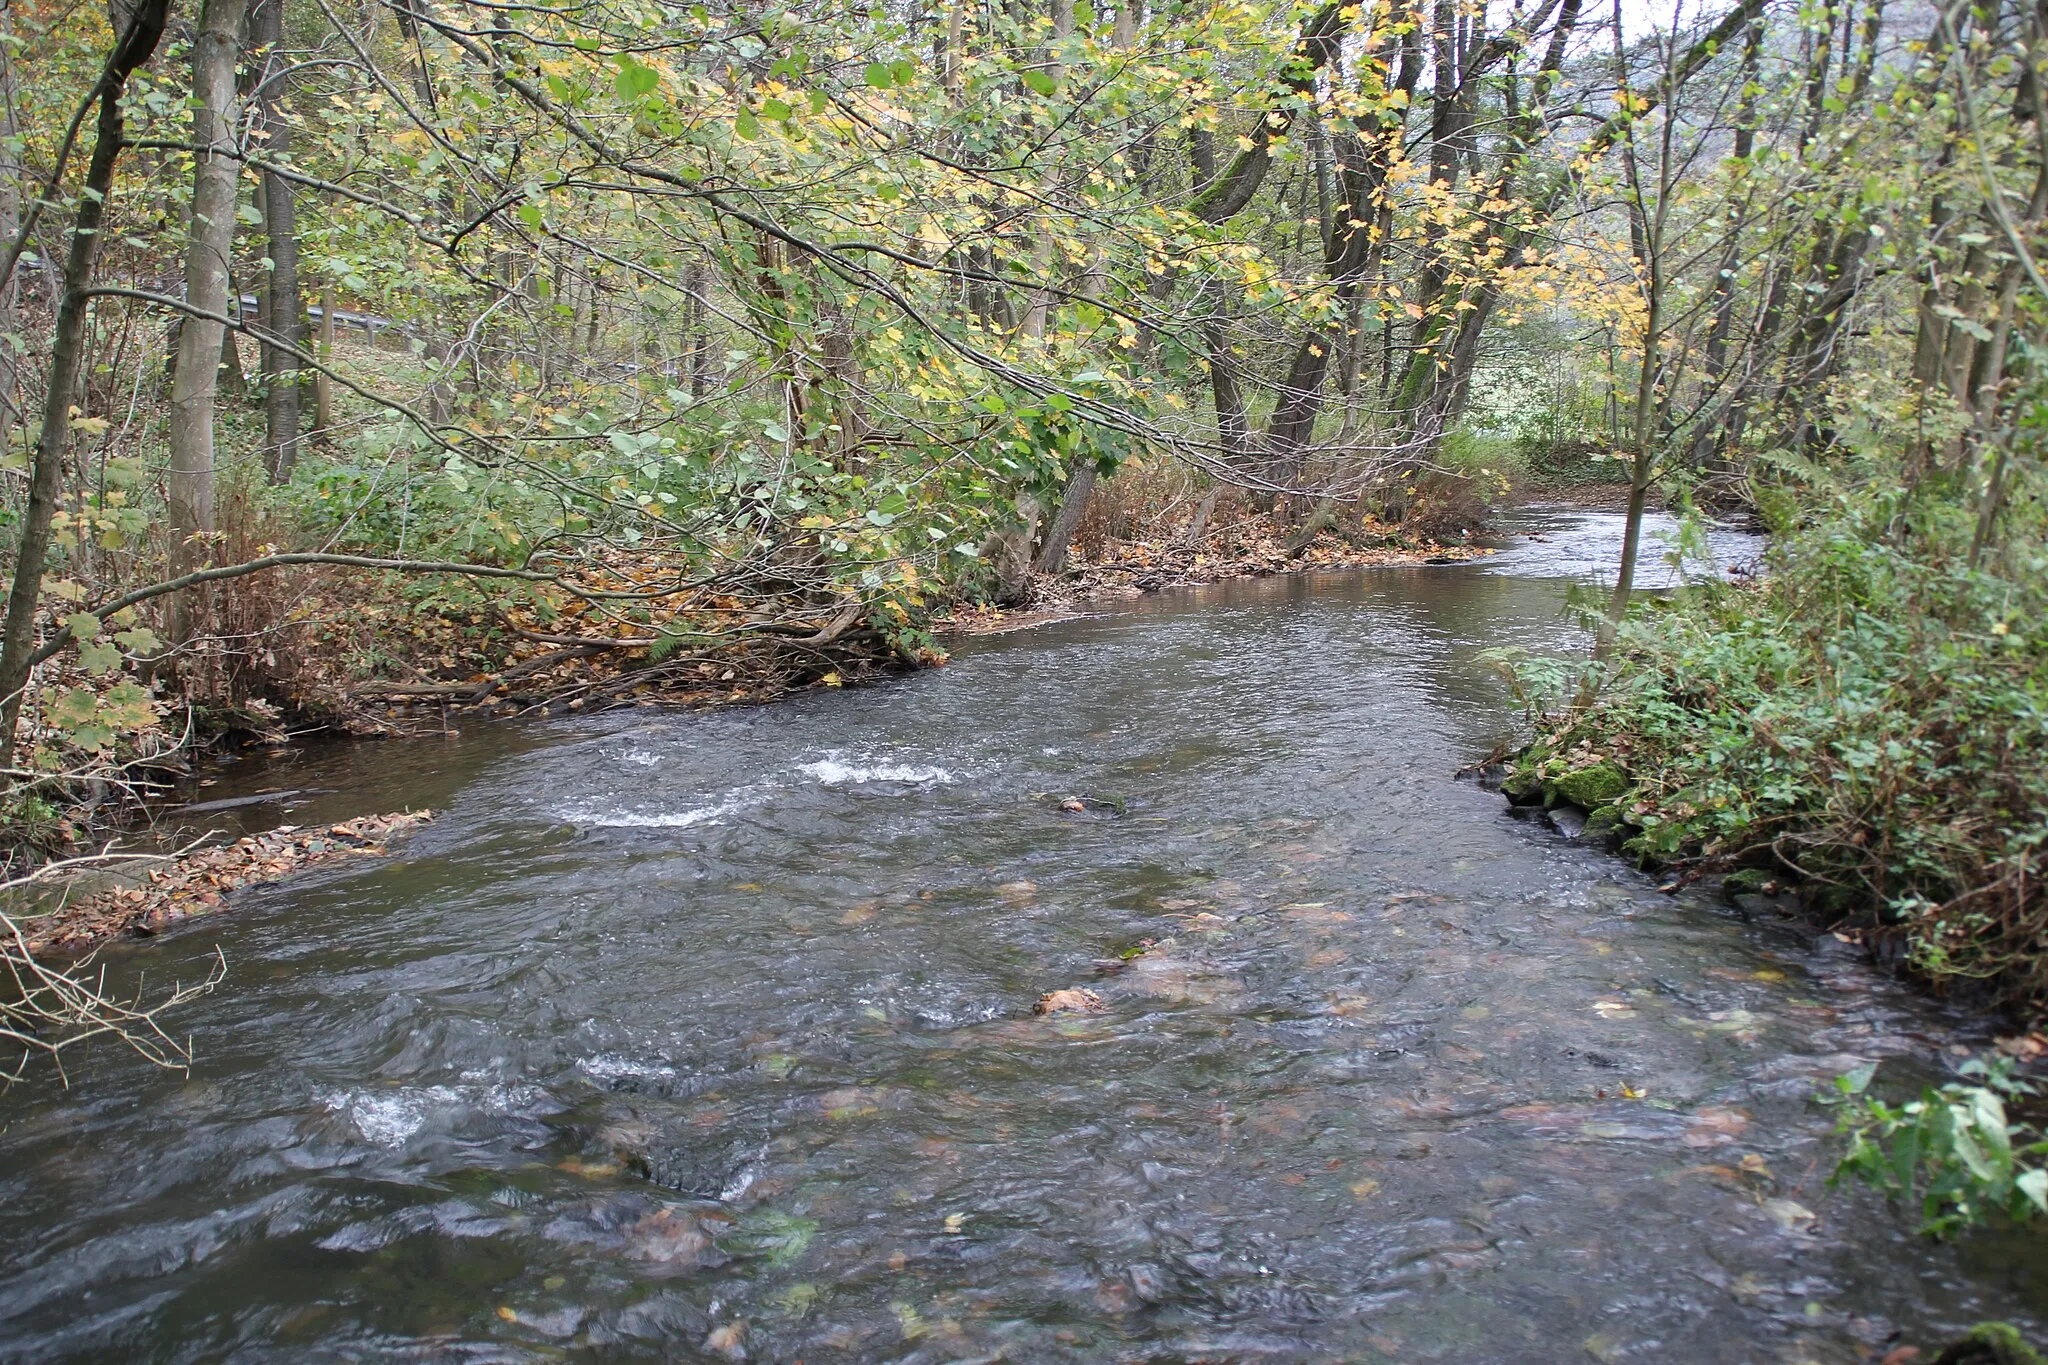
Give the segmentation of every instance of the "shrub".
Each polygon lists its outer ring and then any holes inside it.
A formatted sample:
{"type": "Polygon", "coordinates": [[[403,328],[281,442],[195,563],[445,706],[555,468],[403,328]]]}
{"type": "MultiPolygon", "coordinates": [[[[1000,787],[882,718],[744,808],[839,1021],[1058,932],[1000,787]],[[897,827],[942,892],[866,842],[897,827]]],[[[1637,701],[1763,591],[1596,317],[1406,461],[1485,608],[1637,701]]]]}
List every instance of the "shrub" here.
{"type": "MultiPolygon", "coordinates": [[[[1619,631],[1604,687],[1589,704],[1547,711],[1539,721],[1535,759],[1592,755],[1618,763],[1633,785],[1621,812],[1639,831],[1630,848],[1645,857],[1768,866],[1805,886],[1808,903],[1867,930],[1871,939],[1935,981],[1984,980],[2009,1002],[2039,1009],[2048,993],[2048,573],[2039,542],[2014,533],[2003,560],[1972,569],[1947,528],[1929,524],[1911,538],[1898,533],[1915,509],[1876,497],[1846,501],[1772,547],[1764,577],[1745,586],[1705,585],[1635,609],[1619,631]]],[[[1524,666],[1555,687],[1562,673],[1524,666]]]]}

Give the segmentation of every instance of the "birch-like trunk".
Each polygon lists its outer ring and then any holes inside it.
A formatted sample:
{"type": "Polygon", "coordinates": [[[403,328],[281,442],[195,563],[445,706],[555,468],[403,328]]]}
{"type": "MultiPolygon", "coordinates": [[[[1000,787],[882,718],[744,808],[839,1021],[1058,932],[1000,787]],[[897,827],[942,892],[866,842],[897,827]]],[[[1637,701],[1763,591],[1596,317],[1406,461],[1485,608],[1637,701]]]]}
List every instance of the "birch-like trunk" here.
{"type": "Polygon", "coordinates": [[[247,0],[206,0],[193,46],[193,140],[195,148],[194,192],[186,261],[186,300],[194,311],[182,328],[172,388],[169,428],[170,462],[167,480],[173,573],[183,573],[206,556],[196,539],[215,529],[215,406],[228,304],[231,252],[235,227],[238,163],[233,155],[238,108],[236,66],[242,45],[247,0]]]}

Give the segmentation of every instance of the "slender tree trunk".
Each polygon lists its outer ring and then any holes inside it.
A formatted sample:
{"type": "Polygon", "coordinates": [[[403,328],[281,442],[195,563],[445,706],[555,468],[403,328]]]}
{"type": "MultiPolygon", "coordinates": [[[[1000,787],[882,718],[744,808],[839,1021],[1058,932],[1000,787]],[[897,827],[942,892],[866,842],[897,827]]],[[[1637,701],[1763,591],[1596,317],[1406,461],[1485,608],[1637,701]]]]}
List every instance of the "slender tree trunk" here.
{"type": "MultiPolygon", "coordinates": [[[[1647,200],[1644,179],[1636,153],[1634,127],[1629,126],[1619,148],[1628,190],[1627,204],[1638,269],[1642,273],[1645,313],[1634,407],[1631,485],[1620,561],[1606,622],[1598,638],[1598,651],[1604,654],[1627,611],[1640,549],[1642,521],[1655,462],[1655,414],[1664,319],[1663,226],[1670,187],[1665,178],[1671,165],[1667,112],[1666,137],[1660,146],[1658,198],[1654,212],[1647,200]]],[[[1614,0],[1614,42],[1618,81],[1626,89],[1627,69],[1623,45],[1621,0],[1614,0]]],[[[1667,80],[1675,73],[1667,66],[1667,80]]]]}
{"type": "MultiPolygon", "coordinates": [[[[11,10],[0,8],[0,244],[11,245],[20,228],[20,187],[23,170],[16,147],[19,131],[16,126],[17,88],[11,45],[11,10]]],[[[0,452],[7,451],[15,425],[21,420],[18,362],[23,347],[20,335],[19,286],[15,272],[0,282],[0,452]]]]}
{"type": "MultiPolygon", "coordinates": [[[[314,385],[315,407],[313,427],[315,433],[326,434],[333,424],[333,384],[325,369],[315,374],[314,385]]],[[[335,301],[333,293],[330,289],[322,295],[322,314],[319,332],[318,357],[323,366],[332,367],[335,335],[335,301]]]]}
{"type": "Polygon", "coordinates": [[[215,403],[224,351],[224,323],[211,319],[228,315],[238,164],[232,156],[238,105],[235,68],[242,42],[247,0],[206,0],[192,52],[195,161],[193,201],[186,262],[186,299],[196,312],[184,322],[172,389],[169,428],[170,461],[167,482],[173,575],[185,572],[206,556],[193,538],[210,534],[215,528],[214,445],[215,403]]]}
{"type": "MultiPolygon", "coordinates": [[[[268,325],[273,344],[265,346],[266,368],[267,465],[272,483],[287,482],[297,461],[301,421],[300,365],[297,357],[305,342],[305,322],[298,277],[295,203],[290,182],[268,170],[262,176],[266,226],[271,266],[268,284],[268,325]]],[[[266,138],[265,151],[270,159],[282,162],[290,158],[290,130],[284,107],[286,80],[279,51],[283,42],[285,0],[260,0],[251,15],[252,41],[267,51],[258,101],[266,138]]]]}
{"type": "Polygon", "coordinates": [[[114,172],[124,137],[120,100],[128,76],[152,55],[161,37],[170,0],[144,0],[136,7],[98,83],[99,105],[95,145],[87,170],[67,254],[63,292],[58,309],[43,413],[32,469],[28,504],[21,523],[13,579],[0,640],[0,767],[12,764],[18,724],[34,654],[38,607],[71,427],[71,397],[80,372],[89,295],[101,239],[100,226],[114,187],[114,172]]]}
{"type": "MultiPolygon", "coordinates": [[[[219,328],[221,334],[217,373],[217,392],[237,398],[246,397],[248,390],[247,379],[241,363],[237,333],[233,327],[222,324],[219,328]]],[[[238,322],[247,323],[231,269],[226,282],[226,316],[238,322]]]]}

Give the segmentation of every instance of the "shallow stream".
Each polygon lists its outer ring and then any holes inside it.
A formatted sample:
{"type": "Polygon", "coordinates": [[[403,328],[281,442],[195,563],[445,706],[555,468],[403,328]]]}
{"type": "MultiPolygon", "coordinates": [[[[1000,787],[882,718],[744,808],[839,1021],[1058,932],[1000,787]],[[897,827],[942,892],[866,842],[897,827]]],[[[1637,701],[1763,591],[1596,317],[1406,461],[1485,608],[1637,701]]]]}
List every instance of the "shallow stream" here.
{"type": "Polygon", "coordinates": [[[1867,1194],[1823,1186],[1836,1150],[1814,1089],[1867,1058],[1909,1078],[1980,1032],[1870,971],[1836,940],[1741,920],[1705,895],[1668,896],[1610,856],[1509,816],[1498,797],[1453,776],[1512,727],[1486,648],[1575,648],[1563,596],[1619,539],[1612,515],[1553,513],[1533,540],[1488,563],[1251,582],[1143,597],[1090,618],[969,643],[945,669],[765,708],[686,716],[643,711],[319,752],[224,780],[209,796],[302,792],[235,814],[303,823],[410,805],[444,812],[398,855],[242,894],[232,913],[112,954],[117,972],[193,976],[218,943],[231,971],[218,995],[186,1012],[201,1058],[188,1080],[100,1051],[69,1092],[32,1084],[0,1098],[0,1359],[25,1360],[1731,1361],[1868,1361],[1988,1317],[2048,1320],[2048,1261],[2038,1240],[1990,1234],[1939,1247],[1867,1194]],[[1095,991],[1101,1012],[1033,1015],[1043,992],[1095,991]]]}

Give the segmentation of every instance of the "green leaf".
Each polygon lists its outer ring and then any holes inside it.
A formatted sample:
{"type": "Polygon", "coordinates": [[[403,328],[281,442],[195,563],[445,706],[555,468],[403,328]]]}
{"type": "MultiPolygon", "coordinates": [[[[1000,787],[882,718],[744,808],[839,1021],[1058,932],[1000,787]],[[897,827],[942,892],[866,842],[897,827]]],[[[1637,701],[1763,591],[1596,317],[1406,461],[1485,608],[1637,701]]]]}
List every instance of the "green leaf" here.
{"type": "Polygon", "coordinates": [[[864,79],[869,86],[878,89],[889,89],[894,83],[894,74],[890,66],[879,62],[871,62],[864,68],[864,79]]]}
{"type": "Polygon", "coordinates": [[[98,708],[98,697],[89,689],[80,687],[71,689],[62,695],[49,709],[48,716],[53,723],[67,730],[71,730],[87,723],[96,715],[98,708]]]}
{"type": "Polygon", "coordinates": [[[101,626],[101,619],[92,612],[77,612],[66,618],[65,626],[68,633],[74,638],[80,641],[90,640],[97,634],[101,626]]]}
{"type": "Polygon", "coordinates": [[[758,117],[749,109],[744,109],[735,117],[734,130],[736,136],[743,140],[751,141],[759,136],[760,128],[758,117]]]}
{"type": "Polygon", "coordinates": [[[763,101],[760,113],[767,118],[775,121],[786,122],[792,117],[793,111],[790,105],[779,99],[770,98],[763,101]]]}
{"type": "Polygon", "coordinates": [[[160,641],[147,626],[136,626],[118,633],[113,637],[124,649],[137,653],[146,653],[159,648],[160,641]]]}
{"type": "Polygon", "coordinates": [[[1022,82],[1031,90],[1042,97],[1051,97],[1057,91],[1057,83],[1048,73],[1037,69],[1027,69],[1021,73],[1022,82]]]}
{"type": "Polygon", "coordinates": [[[890,70],[896,87],[908,87],[915,82],[917,69],[915,63],[908,59],[899,59],[891,64],[890,70]]]}
{"type": "Polygon", "coordinates": [[[70,733],[71,741],[80,748],[95,750],[103,749],[110,745],[114,737],[113,729],[103,724],[92,724],[77,728],[70,733]]]}
{"type": "Polygon", "coordinates": [[[158,719],[149,694],[141,685],[130,682],[119,684],[109,689],[104,699],[103,715],[108,722],[126,729],[141,729],[154,723],[158,719]]]}
{"type": "Polygon", "coordinates": [[[652,92],[659,83],[659,73],[652,68],[641,64],[628,55],[622,54],[616,59],[620,69],[614,83],[620,97],[630,103],[639,101],[652,92]]]}
{"type": "Polygon", "coordinates": [[[541,231],[544,226],[543,214],[538,206],[531,203],[522,203],[515,212],[521,222],[534,231],[541,231]]]}
{"type": "Polygon", "coordinates": [[[2032,1169],[2017,1177],[2014,1184],[2034,1205],[2044,1213],[2048,1213],[2048,1169],[2032,1169]]]}
{"type": "Polygon", "coordinates": [[[82,646],[79,652],[80,663],[92,677],[102,676],[121,665],[123,657],[121,649],[108,641],[82,646]]]}

